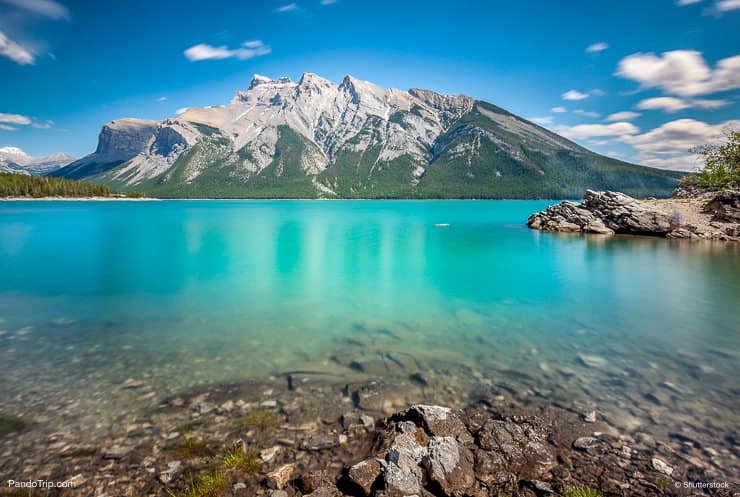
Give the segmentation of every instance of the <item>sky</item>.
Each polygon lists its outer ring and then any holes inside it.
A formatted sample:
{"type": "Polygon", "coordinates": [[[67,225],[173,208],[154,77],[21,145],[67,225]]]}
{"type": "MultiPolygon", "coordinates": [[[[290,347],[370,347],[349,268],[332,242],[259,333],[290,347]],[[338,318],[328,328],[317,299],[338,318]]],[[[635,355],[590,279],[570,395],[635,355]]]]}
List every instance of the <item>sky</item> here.
{"type": "Polygon", "coordinates": [[[94,151],[102,124],[123,117],[159,119],[175,116],[179,108],[226,104],[237,90],[247,88],[253,74],[299,79],[302,72],[313,72],[338,83],[347,73],[385,87],[430,89],[447,94],[461,93],[496,104],[608,156],[655,167],[688,170],[699,166],[688,148],[718,139],[726,128],[740,128],[740,0],[499,1],[333,0],[195,1],[191,0],[104,2],[65,0],[0,0],[0,146],[16,146],[35,156],[62,152],[78,157],[94,151]]]}

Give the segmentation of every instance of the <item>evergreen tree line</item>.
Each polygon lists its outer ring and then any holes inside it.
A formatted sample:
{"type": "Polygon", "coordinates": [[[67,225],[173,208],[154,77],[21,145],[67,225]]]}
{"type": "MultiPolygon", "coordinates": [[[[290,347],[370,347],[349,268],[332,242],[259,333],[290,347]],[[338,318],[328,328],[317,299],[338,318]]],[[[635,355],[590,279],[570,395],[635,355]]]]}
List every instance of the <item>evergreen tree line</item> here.
{"type": "Polygon", "coordinates": [[[109,187],[102,185],[86,182],[54,177],[34,176],[20,174],[0,173],[0,197],[26,197],[39,198],[52,196],[65,197],[110,197],[118,194],[109,187]]]}

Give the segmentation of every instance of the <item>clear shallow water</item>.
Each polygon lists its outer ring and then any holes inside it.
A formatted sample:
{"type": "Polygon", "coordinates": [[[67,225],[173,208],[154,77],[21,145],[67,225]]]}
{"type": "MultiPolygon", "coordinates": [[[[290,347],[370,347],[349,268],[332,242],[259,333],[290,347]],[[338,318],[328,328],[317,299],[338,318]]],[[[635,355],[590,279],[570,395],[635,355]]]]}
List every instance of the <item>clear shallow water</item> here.
{"type": "Polygon", "coordinates": [[[517,371],[544,389],[560,388],[575,399],[593,398],[659,423],[644,396],[673,385],[659,409],[685,415],[701,426],[705,415],[716,420],[716,432],[738,424],[740,333],[740,251],[737,246],[622,237],[610,238],[552,235],[529,230],[523,223],[529,214],[549,204],[541,201],[167,201],[155,202],[0,202],[0,390],[5,408],[21,409],[51,391],[81,396],[85,389],[113,387],[130,377],[147,379],[162,397],[198,385],[230,381],[300,369],[325,370],[339,375],[351,372],[330,358],[343,354],[362,356],[352,344],[365,343],[365,355],[388,349],[413,356],[422,370],[446,365],[463,367],[495,380],[517,371]]]}

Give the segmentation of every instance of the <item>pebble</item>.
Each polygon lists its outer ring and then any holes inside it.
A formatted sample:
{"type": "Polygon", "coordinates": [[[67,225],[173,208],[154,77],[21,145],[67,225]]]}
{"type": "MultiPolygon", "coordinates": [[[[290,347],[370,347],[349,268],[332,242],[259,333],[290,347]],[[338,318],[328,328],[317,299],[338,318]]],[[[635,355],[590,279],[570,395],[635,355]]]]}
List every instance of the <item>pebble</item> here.
{"type": "Polygon", "coordinates": [[[108,449],[104,449],[103,454],[104,459],[119,459],[124,457],[129,454],[133,449],[129,447],[118,446],[114,446],[108,449]]]}
{"type": "Polygon", "coordinates": [[[142,388],[145,384],[143,381],[134,379],[130,378],[123,382],[123,383],[120,388],[128,389],[142,388]]]}
{"type": "Polygon", "coordinates": [[[278,446],[274,446],[269,448],[261,450],[260,453],[260,457],[264,462],[268,463],[273,460],[280,451],[282,447],[278,446]]]}
{"type": "Polygon", "coordinates": [[[659,472],[667,476],[671,476],[674,470],[674,469],[661,459],[654,457],[651,462],[654,469],[659,472]]]}
{"type": "Polygon", "coordinates": [[[593,447],[599,443],[598,439],[594,437],[581,437],[576,439],[573,443],[573,447],[577,449],[586,450],[593,447]]]}
{"type": "Polygon", "coordinates": [[[601,368],[607,365],[607,361],[605,358],[598,356],[593,355],[579,354],[579,359],[581,363],[588,367],[597,368],[601,368]]]}
{"type": "Polygon", "coordinates": [[[586,423],[595,423],[596,421],[596,411],[594,410],[584,414],[583,418],[586,423]]]}

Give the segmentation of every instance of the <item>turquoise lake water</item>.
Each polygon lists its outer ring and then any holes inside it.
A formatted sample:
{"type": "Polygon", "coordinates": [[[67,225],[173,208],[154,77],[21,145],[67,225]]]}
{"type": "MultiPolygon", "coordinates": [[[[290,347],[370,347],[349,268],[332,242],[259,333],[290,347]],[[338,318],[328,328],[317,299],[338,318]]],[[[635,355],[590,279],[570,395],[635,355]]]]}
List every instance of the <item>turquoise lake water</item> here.
{"type": "MultiPolygon", "coordinates": [[[[41,202],[0,202],[0,373],[4,378],[0,391],[6,399],[32,384],[39,392],[70,389],[85,378],[114,386],[131,377],[149,378],[164,395],[201,384],[232,381],[300,369],[334,368],[326,359],[356,337],[416,356],[421,368],[453,363],[487,374],[514,370],[527,374],[544,387],[562,385],[570,376],[593,378],[592,389],[606,389],[617,406],[637,404],[647,390],[674,385],[668,410],[690,413],[703,400],[719,424],[736,425],[740,392],[737,379],[740,351],[740,250],[737,246],[641,238],[564,236],[531,231],[524,224],[529,214],[547,207],[546,201],[245,201],[41,202]]],[[[638,404],[632,415],[651,415],[638,404]]]]}

